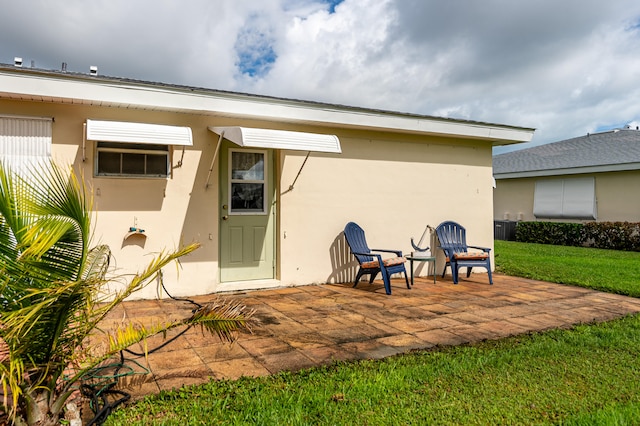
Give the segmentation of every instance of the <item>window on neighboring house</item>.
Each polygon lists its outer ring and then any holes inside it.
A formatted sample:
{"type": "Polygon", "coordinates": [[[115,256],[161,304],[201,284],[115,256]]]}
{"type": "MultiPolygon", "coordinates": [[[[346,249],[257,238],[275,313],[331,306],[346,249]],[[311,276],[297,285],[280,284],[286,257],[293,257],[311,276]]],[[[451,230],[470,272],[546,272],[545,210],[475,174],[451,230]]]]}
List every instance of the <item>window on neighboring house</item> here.
{"type": "Polygon", "coordinates": [[[95,169],[96,176],[157,177],[168,177],[170,174],[169,149],[168,145],[143,144],[110,142],[97,142],[95,169]]]}
{"type": "Polygon", "coordinates": [[[587,178],[578,178],[556,179],[540,180],[536,182],[534,198],[534,215],[539,218],[578,219],[583,219],[592,220],[597,218],[597,208],[595,194],[595,178],[589,177],[587,178]]]}
{"type": "Polygon", "coordinates": [[[51,159],[52,129],[52,118],[0,116],[0,159],[14,171],[23,176],[27,175],[32,169],[39,167],[43,162],[47,162],[51,159]]]}

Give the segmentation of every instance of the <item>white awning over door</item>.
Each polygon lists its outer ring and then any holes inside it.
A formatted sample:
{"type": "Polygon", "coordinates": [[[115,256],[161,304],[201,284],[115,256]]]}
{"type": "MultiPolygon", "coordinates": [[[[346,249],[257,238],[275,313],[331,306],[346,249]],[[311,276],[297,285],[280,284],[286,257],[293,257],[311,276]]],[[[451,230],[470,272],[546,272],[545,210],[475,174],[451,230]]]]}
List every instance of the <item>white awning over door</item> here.
{"type": "Polygon", "coordinates": [[[87,120],[86,125],[86,139],[96,141],[147,144],[190,146],[194,145],[193,144],[191,127],[185,127],[142,123],[111,121],[87,120]]]}
{"type": "Polygon", "coordinates": [[[239,146],[257,148],[267,148],[289,150],[296,150],[333,153],[341,153],[341,149],[340,142],[337,136],[333,135],[288,131],[268,129],[239,127],[209,127],[210,130],[220,135],[239,146]]]}

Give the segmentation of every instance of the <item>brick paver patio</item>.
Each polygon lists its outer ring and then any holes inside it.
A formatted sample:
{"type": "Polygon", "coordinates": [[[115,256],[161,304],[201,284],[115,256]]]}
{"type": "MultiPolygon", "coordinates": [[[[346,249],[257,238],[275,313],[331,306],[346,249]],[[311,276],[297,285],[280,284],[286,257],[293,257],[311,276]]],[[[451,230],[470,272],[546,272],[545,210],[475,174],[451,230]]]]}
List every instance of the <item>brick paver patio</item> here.
{"type": "MultiPolygon", "coordinates": [[[[351,360],[386,357],[414,350],[431,348],[437,345],[456,345],[557,328],[565,328],[576,324],[605,321],[640,311],[640,299],[611,294],[575,287],[499,275],[495,276],[493,286],[489,285],[485,274],[475,274],[454,286],[449,276],[434,284],[431,277],[417,278],[413,289],[407,290],[403,279],[392,281],[393,295],[386,295],[381,281],[360,284],[355,289],[349,284],[325,284],[227,294],[221,296],[238,300],[255,310],[259,323],[250,334],[242,334],[234,345],[223,343],[216,337],[205,335],[197,328],[192,329],[162,349],[149,355],[148,366],[154,376],[154,381],[132,390],[135,396],[218,379],[268,375],[284,370],[296,370],[330,363],[336,360],[351,360]]],[[[126,317],[145,323],[178,316],[187,316],[194,305],[185,302],[166,299],[162,300],[126,302],[109,317],[114,321],[126,317]]],[[[202,303],[215,299],[215,295],[192,297],[195,302],[202,303]]],[[[150,341],[148,346],[152,348],[160,341],[150,341]]],[[[145,365],[144,359],[138,356],[137,361],[145,365]]]]}

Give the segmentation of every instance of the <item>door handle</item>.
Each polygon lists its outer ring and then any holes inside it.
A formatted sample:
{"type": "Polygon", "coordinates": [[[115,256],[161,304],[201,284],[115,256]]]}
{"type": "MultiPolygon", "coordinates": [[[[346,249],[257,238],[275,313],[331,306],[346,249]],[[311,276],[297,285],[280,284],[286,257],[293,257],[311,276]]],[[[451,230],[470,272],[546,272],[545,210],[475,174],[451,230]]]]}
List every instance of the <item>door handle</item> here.
{"type": "Polygon", "coordinates": [[[228,218],[228,215],[225,215],[223,216],[222,217],[223,220],[228,220],[229,216],[228,218]]]}

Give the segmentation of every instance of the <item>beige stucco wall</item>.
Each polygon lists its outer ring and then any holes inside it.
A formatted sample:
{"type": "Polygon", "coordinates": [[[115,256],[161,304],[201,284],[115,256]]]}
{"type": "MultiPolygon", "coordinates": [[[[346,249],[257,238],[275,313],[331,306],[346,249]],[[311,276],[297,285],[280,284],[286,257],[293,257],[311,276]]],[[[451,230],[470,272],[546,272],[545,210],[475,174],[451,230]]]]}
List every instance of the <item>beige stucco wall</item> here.
{"type": "Polygon", "coordinates": [[[493,198],[494,220],[517,220],[532,221],[536,219],[533,213],[533,208],[535,184],[535,179],[504,179],[496,180],[496,187],[493,192],[493,198]]]}
{"type": "MultiPolygon", "coordinates": [[[[434,226],[445,220],[457,220],[467,228],[469,243],[492,247],[493,241],[491,146],[486,142],[410,135],[390,134],[232,119],[204,115],[16,101],[0,101],[0,114],[53,117],[53,157],[61,163],[74,163],[94,192],[96,213],[94,242],[109,244],[116,259],[114,273],[130,275],[150,261],[152,254],[177,247],[181,242],[199,241],[203,247],[182,260],[182,268],[164,268],[164,283],[173,296],[204,294],[231,287],[218,284],[218,254],[219,214],[218,163],[214,165],[207,188],[207,180],[218,136],[207,130],[208,126],[238,125],[337,134],[342,144],[342,154],[311,153],[293,189],[287,190],[298,174],[306,153],[294,151],[276,152],[277,210],[277,280],[270,285],[291,285],[350,281],[355,273],[355,266],[340,234],[348,221],[356,221],[366,230],[370,246],[411,251],[410,237],[419,239],[427,224],[434,226]],[[173,175],[168,179],[93,178],[94,142],[86,142],[86,161],[82,161],[83,127],[86,119],[114,120],[186,126],[192,128],[194,146],[174,149],[172,155],[173,175]],[[145,229],[146,237],[124,238],[131,225],[145,229]]],[[[136,297],[156,297],[156,286],[152,285],[136,297]]],[[[444,260],[439,259],[439,272],[444,260]]]]}
{"type": "Polygon", "coordinates": [[[640,171],[628,171],[624,172],[615,172],[596,174],[596,196],[598,208],[598,221],[619,221],[640,222],[640,171]]]}
{"type": "MultiPolygon", "coordinates": [[[[281,237],[281,277],[284,282],[295,284],[314,282],[341,282],[351,280],[356,270],[342,239],[341,233],[347,221],[356,221],[366,232],[370,248],[398,248],[405,253],[411,252],[410,238],[420,239],[427,225],[435,226],[445,220],[455,220],[467,227],[470,243],[491,247],[493,234],[491,213],[492,191],[490,148],[482,148],[475,144],[440,138],[408,137],[392,139],[391,135],[377,135],[339,132],[343,151],[341,155],[328,155],[312,154],[292,191],[282,195],[280,201],[281,237]]],[[[303,154],[287,153],[281,157],[282,167],[281,187],[286,188],[292,182],[303,160],[303,154]]],[[[444,260],[439,259],[439,272],[444,260]]]]}
{"type": "MultiPolygon", "coordinates": [[[[640,171],[622,171],[618,172],[597,173],[589,175],[574,175],[558,177],[595,177],[595,185],[597,208],[597,221],[619,221],[640,222],[640,195],[637,190],[640,186],[640,171]]],[[[533,213],[535,182],[540,179],[553,179],[553,177],[502,179],[497,180],[494,192],[494,219],[499,220],[505,219],[531,221],[537,220],[533,213]]],[[[567,219],[556,220],[567,222],[572,221],[567,219]]]]}

